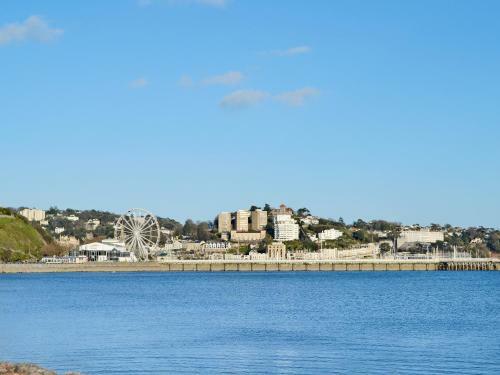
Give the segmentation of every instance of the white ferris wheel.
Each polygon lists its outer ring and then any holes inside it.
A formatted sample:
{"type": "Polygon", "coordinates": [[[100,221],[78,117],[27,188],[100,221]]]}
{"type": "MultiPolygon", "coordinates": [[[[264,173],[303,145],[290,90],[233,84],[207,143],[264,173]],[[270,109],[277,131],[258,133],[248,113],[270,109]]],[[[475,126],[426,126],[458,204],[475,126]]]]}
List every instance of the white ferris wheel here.
{"type": "Polygon", "coordinates": [[[160,226],[157,219],[153,214],[146,210],[138,208],[134,208],[129,210],[118,219],[115,225],[115,239],[123,241],[128,251],[134,252],[137,258],[141,260],[147,260],[149,255],[157,250],[160,239],[160,226]]]}

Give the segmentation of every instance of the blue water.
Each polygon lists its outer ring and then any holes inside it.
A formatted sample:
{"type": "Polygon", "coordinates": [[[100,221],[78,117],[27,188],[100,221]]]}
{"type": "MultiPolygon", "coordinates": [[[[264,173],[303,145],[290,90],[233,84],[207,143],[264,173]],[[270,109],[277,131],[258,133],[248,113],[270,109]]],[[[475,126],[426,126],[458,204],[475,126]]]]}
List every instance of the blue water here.
{"type": "Polygon", "coordinates": [[[73,370],[88,374],[246,373],[313,374],[317,373],[448,374],[500,374],[500,272],[351,272],[345,273],[104,273],[0,275],[0,360],[34,362],[61,372],[73,370]]]}

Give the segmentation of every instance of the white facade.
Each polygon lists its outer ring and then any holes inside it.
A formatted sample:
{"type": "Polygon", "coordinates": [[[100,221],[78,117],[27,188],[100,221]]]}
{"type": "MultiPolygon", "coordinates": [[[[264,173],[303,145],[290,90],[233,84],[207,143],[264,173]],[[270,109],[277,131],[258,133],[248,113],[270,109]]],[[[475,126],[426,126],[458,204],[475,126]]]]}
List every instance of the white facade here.
{"type": "Polygon", "coordinates": [[[70,215],[66,217],[67,220],[72,221],[74,222],[79,220],[79,217],[78,217],[74,215],[70,215]]]}
{"type": "Polygon", "coordinates": [[[168,252],[171,251],[182,250],[183,246],[182,242],[178,241],[172,241],[174,242],[169,242],[165,243],[164,248],[164,250],[168,252]]]}
{"type": "Polygon", "coordinates": [[[406,230],[401,232],[398,238],[398,247],[406,243],[414,242],[429,243],[435,243],[438,241],[444,241],[444,232],[440,231],[432,231],[428,229],[422,229],[420,230],[406,230]]]}
{"type": "Polygon", "coordinates": [[[55,233],[58,234],[60,234],[64,232],[65,230],[65,228],[63,227],[56,227],[55,229],[55,233]]]}
{"type": "Polygon", "coordinates": [[[231,243],[229,242],[207,242],[203,245],[203,249],[206,250],[223,250],[230,249],[231,247],[231,243]]]}
{"type": "Polygon", "coordinates": [[[295,240],[299,238],[299,226],[291,216],[287,214],[281,214],[274,216],[273,223],[274,221],[274,239],[277,241],[290,241],[295,240]]]}
{"type": "Polygon", "coordinates": [[[86,256],[82,255],[78,255],[76,256],[65,256],[59,257],[55,256],[49,257],[43,257],[40,261],[41,263],[52,264],[56,264],[77,263],[86,263],[88,260],[86,256]]]}
{"type": "Polygon", "coordinates": [[[22,210],[19,213],[30,221],[41,221],[45,220],[45,212],[44,210],[36,209],[31,209],[27,208],[22,210]]]}
{"type": "Polygon", "coordinates": [[[137,259],[134,253],[126,250],[125,244],[116,240],[111,239],[107,239],[100,242],[96,242],[88,244],[82,245],[79,248],[79,255],[85,255],[89,261],[107,261],[130,262],[136,262],[137,259]]]}
{"type": "Polygon", "coordinates": [[[319,218],[315,217],[316,216],[309,215],[309,216],[302,218],[301,217],[301,222],[306,225],[315,225],[319,224],[319,218]]]}
{"type": "Polygon", "coordinates": [[[319,240],[323,241],[326,240],[334,240],[342,236],[343,234],[342,232],[332,228],[333,229],[328,229],[321,232],[318,235],[319,240]]]}

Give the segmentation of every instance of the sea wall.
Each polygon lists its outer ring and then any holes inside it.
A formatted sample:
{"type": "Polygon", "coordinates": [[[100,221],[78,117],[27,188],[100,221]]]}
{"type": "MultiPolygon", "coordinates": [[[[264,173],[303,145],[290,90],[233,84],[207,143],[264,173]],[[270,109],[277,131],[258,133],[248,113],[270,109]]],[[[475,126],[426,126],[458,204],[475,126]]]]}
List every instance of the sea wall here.
{"type": "Polygon", "coordinates": [[[425,271],[448,270],[478,270],[489,271],[500,270],[500,259],[481,259],[469,260],[451,259],[449,260],[343,260],[321,261],[207,261],[203,260],[195,261],[172,261],[163,263],[151,262],[130,263],[92,262],[80,264],[28,264],[0,263],[0,273],[40,273],[63,272],[278,272],[301,271],[425,271]]]}

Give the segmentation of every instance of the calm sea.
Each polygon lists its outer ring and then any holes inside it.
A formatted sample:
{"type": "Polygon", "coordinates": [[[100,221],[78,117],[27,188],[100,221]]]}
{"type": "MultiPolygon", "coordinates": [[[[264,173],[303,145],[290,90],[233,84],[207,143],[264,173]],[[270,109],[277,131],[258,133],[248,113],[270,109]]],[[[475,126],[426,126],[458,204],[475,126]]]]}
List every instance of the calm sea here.
{"type": "Polygon", "coordinates": [[[500,272],[350,272],[346,273],[104,273],[0,275],[0,360],[34,362],[61,372],[73,370],[88,374],[249,373],[319,374],[330,373],[359,374],[440,374],[500,374],[500,272]]]}

